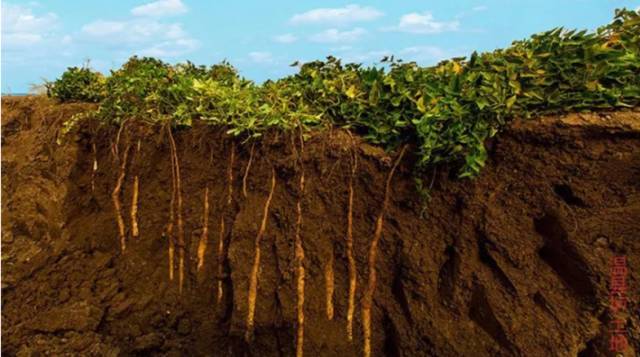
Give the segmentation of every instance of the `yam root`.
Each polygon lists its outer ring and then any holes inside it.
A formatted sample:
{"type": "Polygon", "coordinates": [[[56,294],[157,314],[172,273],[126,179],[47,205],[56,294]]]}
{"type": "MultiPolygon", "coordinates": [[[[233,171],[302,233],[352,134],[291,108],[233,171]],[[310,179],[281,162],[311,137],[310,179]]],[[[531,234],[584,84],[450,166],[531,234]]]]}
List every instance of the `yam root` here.
{"type": "Polygon", "coordinates": [[[369,276],[366,288],[363,295],[362,304],[362,318],[364,337],[364,344],[363,351],[365,357],[371,356],[371,312],[373,300],[373,296],[376,285],[376,266],[377,249],[382,233],[384,220],[384,216],[386,212],[389,200],[391,181],[395,171],[401,160],[405,152],[407,146],[405,145],[401,150],[393,166],[388,175],[385,186],[384,200],[379,214],[376,221],[374,236],[370,246],[368,260],[368,270],[369,276]]]}
{"type": "Polygon", "coordinates": [[[199,243],[197,253],[197,271],[201,270],[204,264],[204,259],[208,242],[209,213],[209,189],[208,184],[205,188],[203,204],[203,225],[202,232],[199,243]]]}
{"type": "Polygon", "coordinates": [[[126,167],[128,159],[128,155],[130,150],[130,145],[127,145],[122,158],[120,162],[119,172],[116,184],[112,193],[112,199],[115,210],[116,220],[117,221],[119,238],[121,250],[123,253],[126,249],[126,229],[122,213],[122,209],[121,205],[120,196],[122,187],[126,174],[126,167]]]}
{"type": "Polygon", "coordinates": [[[169,132],[169,137],[175,170],[176,193],[177,203],[177,215],[178,237],[177,241],[178,249],[178,265],[179,293],[182,294],[184,283],[184,266],[185,252],[184,229],[183,216],[182,218],[183,206],[181,184],[180,167],[176,144],[170,129],[169,132]]]}
{"type": "MultiPolygon", "coordinates": [[[[138,208],[139,186],[139,176],[137,172],[134,177],[131,208],[130,214],[131,220],[132,238],[138,238],[139,234],[138,217],[138,208]]],[[[135,165],[137,162],[141,146],[141,142],[139,139],[137,143],[137,148],[132,161],[135,165]]]]}
{"type": "MultiPolygon", "coordinates": [[[[346,249],[348,264],[349,286],[348,297],[347,320],[347,334],[349,342],[353,340],[353,319],[355,308],[355,298],[357,283],[357,273],[356,264],[353,251],[353,208],[354,190],[353,186],[357,168],[357,155],[354,148],[351,154],[351,170],[349,178],[348,201],[347,224],[346,249]]],[[[351,137],[352,141],[353,143],[353,137],[351,137]]]]}
{"type": "Polygon", "coordinates": [[[334,265],[333,258],[333,252],[331,252],[329,259],[325,267],[325,276],[326,298],[326,311],[327,319],[332,320],[334,315],[333,297],[334,293],[334,276],[333,263],[334,265]]]}
{"type": "Polygon", "coordinates": [[[251,167],[254,154],[255,142],[254,142],[251,147],[248,162],[243,176],[242,185],[243,195],[246,199],[247,195],[247,180],[249,172],[251,167]]]}
{"type": "Polygon", "coordinates": [[[302,130],[300,127],[300,154],[298,155],[300,175],[299,184],[299,195],[296,206],[297,215],[295,233],[295,249],[294,254],[296,278],[297,306],[297,329],[296,352],[297,357],[303,357],[304,337],[304,324],[305,318],[304,314],[305,288],[305,270],[304,263],[305,255],[303,245],[303,240],[301,235],[302,219],[302,201],[304,194],[305,177],[302,156],[304,149],[304,143],[302,135],[302,130]]]}
{"type": "Polygon", "coordinates": [[[248,342],[252,339],[253,335],[255,310],[257,294],[258,280],[258,273],[260,265],[260,260],[261,256],[260,245],[262,239],[265,233],[267,224],[270,204],[272,199],[276,184],[275,169],[272,168],[272,173],[270,191],[264,206],[263,217],[258,233],[255,240],[255,249],[254,260],[251,272],[249,285],[248,298],[248,308],[246,324],[245,340],[248,342]]]}

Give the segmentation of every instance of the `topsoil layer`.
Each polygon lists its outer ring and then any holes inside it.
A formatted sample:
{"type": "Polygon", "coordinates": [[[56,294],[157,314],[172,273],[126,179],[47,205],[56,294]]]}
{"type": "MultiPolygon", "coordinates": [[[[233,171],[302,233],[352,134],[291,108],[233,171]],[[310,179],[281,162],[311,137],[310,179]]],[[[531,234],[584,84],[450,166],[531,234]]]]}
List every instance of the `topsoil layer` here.
{"type": "MultiPolygon", "coordinates": [[[[169,142],[160,129],[149,133],[137,157],[128,165],[121,202],[127,230],[127,250],[121,253],[111,194],[118,176],[118,165],[111,150],[116,132],[86,127],[57,144],[56,139],[61,122],[89,107],[82,104],[56,104],[43,97],[2,99],[2,352],[10,356],[64,355],[287,356],[295,354],[296,304],[294,246],[299,169],[290,136],[272,134],[256,145],[245,196],[241,187],[252,144],[235,143],[216,129],[200,127],[175,133],[183,190],[186,261],[184,291],[179,295],[177,279],[168,280],[168,241],[164,233],[169,217],[172,182],[169,142]],[[248,282],[254,255],[254,243],[269,190],[272,166],[276,174],[276,186],[262,243],[253,343],[244,343],[248,282]],[[209,240],[203,269],[196,271],[196,248],[202,232],[204,189],[210,190],[209,240]],[[140,176],[139,239],[131,238],[129,216],[134,175],[140,176]],[[220,222],[224,223],[223,275],[217,272],[220,222]],[[235,151],[232,169],[232,203],[226,204],[228,168],[231,149],[235,151]],[[222,281],[223,299],[217,303],[217,282],[222,281]]],[[[431,186],[427,205],[412,179],[413,156],[406,155],[393,179],[391,195],[378,252],[378,281],[373,304],[373,356],[607,356],[614,318],[621,319],[629,342],[628,357],[640,349],[640,111],[570,115],[515,122],[489,144],[490,161],[477,180],[458,180],[443,166],[425,174],[424,186],[431,186]],[[609,307],[610,258],[627,256],[629,303],[615,317],[609,307]]],[[[306,267],[304,353],[308,356],[349,356],[362,354],[363,342],[360,301],[367,277],[367,257],[384,194],[384,183],[395,156],[356,139],[355,147],[346,132],[335,130],[312,135],[305,144],[303,158],[306,188],[302,197],[302,235],[306,267]],[[348,341],[346,330],[348,281],[345,243],[351,149],[357,152],[358,166],[355,178],[353,236],[358,275],[353,342],[348,341]],[[327,319],[325,268],[333,261],[335,281],[334,318],[327,319]]],[[[123,133],[121,150],[130,139],[123,133]]]]}

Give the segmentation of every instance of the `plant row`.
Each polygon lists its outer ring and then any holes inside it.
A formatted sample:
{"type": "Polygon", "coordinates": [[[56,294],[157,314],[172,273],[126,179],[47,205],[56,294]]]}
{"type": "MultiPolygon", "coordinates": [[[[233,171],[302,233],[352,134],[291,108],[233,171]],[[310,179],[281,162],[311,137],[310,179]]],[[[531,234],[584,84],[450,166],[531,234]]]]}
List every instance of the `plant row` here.
{"type": "Polygon", "coordinates": [[[557,28],[514,43],[508,48],[452,59],[427,68],[385,57],[381,66],[368,67],[357,64],[345,64],[333,57],[300,65],[298,73],[281,79],[257,84],[241,77],[229,63],[225,62],[208,67],[186,63],[171,65],[157,59],[133,57],[120,68],[105,76],[86,68],[69,68],[60,79],[47,84],[49,95],[61,101],[86,101],[99,103],[96,110],[85,115],[106,124],[117,125],[130,120],[148,123],[169,122],[175,127],[188,127],[196,120],[227,128],[228,133],[246,139],[257,138],[270,129],[291,130],[300,127],[305,130],[334,126],[347,128],[361,135],[370,142],[392,148],[408,141],[415,144],[419,168],[442,162],[453,162],[460,170],[460,176],[475,176],[484,165],[487,157],[484,143],[515,117],[528,118],[551,113],[631,107],[640,105],[640,15],[637,11],[617,10],[612,22],[593,31],[569,31],[557,28]]]}

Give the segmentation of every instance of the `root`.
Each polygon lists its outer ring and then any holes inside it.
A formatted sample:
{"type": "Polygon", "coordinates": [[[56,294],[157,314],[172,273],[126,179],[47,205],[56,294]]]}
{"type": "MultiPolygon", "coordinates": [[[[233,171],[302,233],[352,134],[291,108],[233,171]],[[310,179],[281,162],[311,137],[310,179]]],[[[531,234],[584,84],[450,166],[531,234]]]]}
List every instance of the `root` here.
{"type": "Polygon", "coordinates": [[[137,175],[134,177],[132,198],[131,215],[132,238],[138,238],[139,234],[139,230],[137,217],[138,205],[139,181],[139,176],[137,175]]]}
{"type": "Polygon", "coordinates": [[[304,142],[302,136],[302,128],[300,128],[300,140],[301,152],[298,156],[300,168],[299,197],[296,205],[297,213],[295,236],[295,249],[294,258],[296,265],[296,281],[297,303],[297,329],[296,352],[297,357],[303,357],[304,335],[304,307],[305,275],[304,260],[305,256],[301,234],[302,218],[302,200],[304,192],[304,170],[302,158],[302,154],[304,150],[304,142]]]}
{"type": "Polygon", "coordinates": [[[220,304],[223,296],[223,284],[222,279],[224,272],[223,270],[224,266],[224,236],[225,230],[224,215],[221,216],[220,225],[219,239],[218,250],[218,266],[217,277],[218,281],[217,286],[217,304],[220,304]]]}
{"type": "Polygon", "coordinates": [[[248,297],[248,308],[246,326],[245,339],[248,343],[252,339],[253,335],[255,309],[257,294],[258,276],[258,272],[260,264],[261,251],[260,250],[260,243],[265,232],[267,223],[270,204],[272,199],[276,183],[275,173],[275,169],[272,168],[271,186],[268,197],[265,203],[262,221],[257,235],[255,241],[255,251],[254,260],[251,272],[250,279],[248,297]]]}
{"type": "MultiPolygon", "coordinates": [[[[169,278],[172,282],[174,278],[175,263],[174,265],[175,241],[173,233],[173,228],[175,219],[175,215],[176,187],[176,181],[175,164],[173,152],[173,146],[170,146],[171,169],[172,179],[172,191],[170,205],[169,221],[166,228],[167,237],[169,245],[168,248],[169,270],[169,278]]],[[[170,127],[167,127],[170,134],[170,127]]]]}
{"type": "Polygon", "coordinates": [[[227,174],[228,174],[228,192],[227,205],[230,205],[232,203],[233,187],[233,169],[235,154],[235,144],[233,141],[232,144],[230,156],[230,161],[227,174]]]}
{"type": "MultiPolygon", "coordinates": [[[[304,250],[302,244],[302,239],[300,235],[300,229],[302,222],[302,216],[301,203],[299,199],[297,206],[296,236],[295,243],[295,251],[297,291],[297,337],[296,356],[301,357],[303,354],[304,328],[304,299],[305,279],[304,256],[304,250]]],[[[302,188],[304,184],[304,174],[301,174],[300,185],[302,188]]]]}
{"type": "Polygon", "coordinates": [[[125,120],[121,123],[116,136],[116,141],[114,146],[112,147],[113,151],[114,154],[116,158],[119,158],[119,146],[120,142],[121,134],[125,126],[126,120],[125,120]]]}
{"type": "Polygon", "coordinates": [[[376,282],[376,268],[375,268],[377,252],[377,247],[382,234],[384,217],[389,201],[390,186],[393,175],[403,156],[407,146],[405,145],[401,150],[391,170],[388,175],[385,186],[385,193],[382,207],[376,221],[374,236],[369,250],[368,263],[369,276],[368,283],[365,290],[362,301],[362,315],[364,335],[364,356],[369,357],[371,354],[371,311],[376,282]]]}
{"type": "Polygon", "coordinates": [[[203,219],[203,228],[201,237],[199,243],[197,253],[197,271],[200,271],[204,264],[204,258],[208,242],[208,234],[209,212],[209,189],[208,184],[205,188],[204,196],[203,219]]]}
{"type": "Polygon", "coordinates": [[[242,185],[243,195],[246,199],[247,195],[247,180],[248,174],[250,170],[253,158],[254,153],[255,141],[251,146],[249,159],[243,176],[242,185]]]}
{"type": "Polygon", "coordinates": [[[184,259],[185,255],[184,228],[182,215],[183,207],[181,185],[179,160],[177,153],[176,144],[171,131],[169,127],[169,136],[171,147],[175,170],[175,178],[176,185],[175,185],[177,201],[177,215],[178,237],[177,244],[178,242],[178,251],[179,289],[179,293],[182,293],[184,282],[184,259]]]}
{"type": "MultiPolygon", "coordinates": [[[[349,178],[348,203],[347,224],[346,251],[348,263],[349,285],[347,319],[347,333],[349,342],[353,340],[353,319],[355,308],[355,297],[357,282],[357,273],[356,264],[353,252],[353,199],[354,195],[353,182],[355,178],[357,167],[357,155],[354,148],[352,151],[351,164],[351,172],[349,178]]],[[[353,142],[353,136],[348,132],[352,140],[353,142]]]]}
{"type": "MultiPolygon", "coordinates": [[[[139,234],[138,217],[137,218],[138,207],[139,185],[139,177],[137,173],[134,178],[133,187],[132,201],[131,208],[131,220],[132,234],[132,238],[138,238],[139,234]]],[[[139,139],[137,143],[137,148],[132,161],[137,163],[138,158],[141,146],[141,142],[139,139]]]]}
{"type": "Polygon", "coordinates": [[[92,142],[92,146],[93,162],[91,177],[91,189],[92,193],[95,192],[95,177],[98,169],[97,152],[96,146],[95,142],[92,142]]]}
{"type": "Polygon", "coordinates": [[[128,144],[123,155],[122,159],[120,163],[119,173],[116,184],[112,193],[112,200],[114,205],[117,224],[118,228],[121,251],[124,252],[126,249],[126,230],[124,220],[122,215],[122,211],[120,199],[120,195],[122,187],[126,174],[126,166],[130,149],[130,145],[128,144]]]}
{"type": "MultiPolygon", "coordinates": [[[[222,277],[224,273],[224,264],[225,258],[224,253],[225,249],[224,242],[225,229],[224,216],[225,210],[223,209],[221,214],[220,229],[218,249],[218,273],[217,296],[217,303],[220,304],[224,293],[222,277]]],[[[235,144],[233,141],[230,152],[229,164],[227,171],[227,177],[228,181],[227,184],[228,188],[227,203],[226,201],[227,206],[231,206],[233,195],[233,168],[235,157],[235,144]]]]}
{"type": "Polygon", "coordinates": [[[333,252],[332,250],[330,258],[325,267],[325,274],[326,296],[326,309],[327,319],[332,320],[334,315],[333,297],[334,293],[334,275],[333,266],[334,262],[333,256],[333,252]]]}

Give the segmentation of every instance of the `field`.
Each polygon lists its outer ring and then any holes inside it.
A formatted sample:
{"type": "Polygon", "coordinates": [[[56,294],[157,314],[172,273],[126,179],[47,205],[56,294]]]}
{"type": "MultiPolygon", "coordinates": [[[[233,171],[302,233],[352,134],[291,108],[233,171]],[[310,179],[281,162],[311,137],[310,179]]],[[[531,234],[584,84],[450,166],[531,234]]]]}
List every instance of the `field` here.
{"type": "MultiPolygon", "coordinates": [[[[640,14],[619,10],[612,22],[594,32],[554,29],[490,53],[475,53],[427,68],[386,57],[384,68],[345,64],[334,58],[300,65],[297,75],[257,84],[240,77],[229,63],[201,67],[190,63],[171,65],[156,59],[135,57],[106,77],[87,68],[70,68],[56,81],[47,83],[48,96],[2,98],[3,248],[3,352],[12,355],[151,355],[448,355],[606,355],[609,345],[609,260],[615,256],[626,256],[632,296],[637,296],[640,261],[640,111],[640,14]]],[[[630,299],[625,318],[631,356],[640,347],[637,297],[630,299]]]]}

